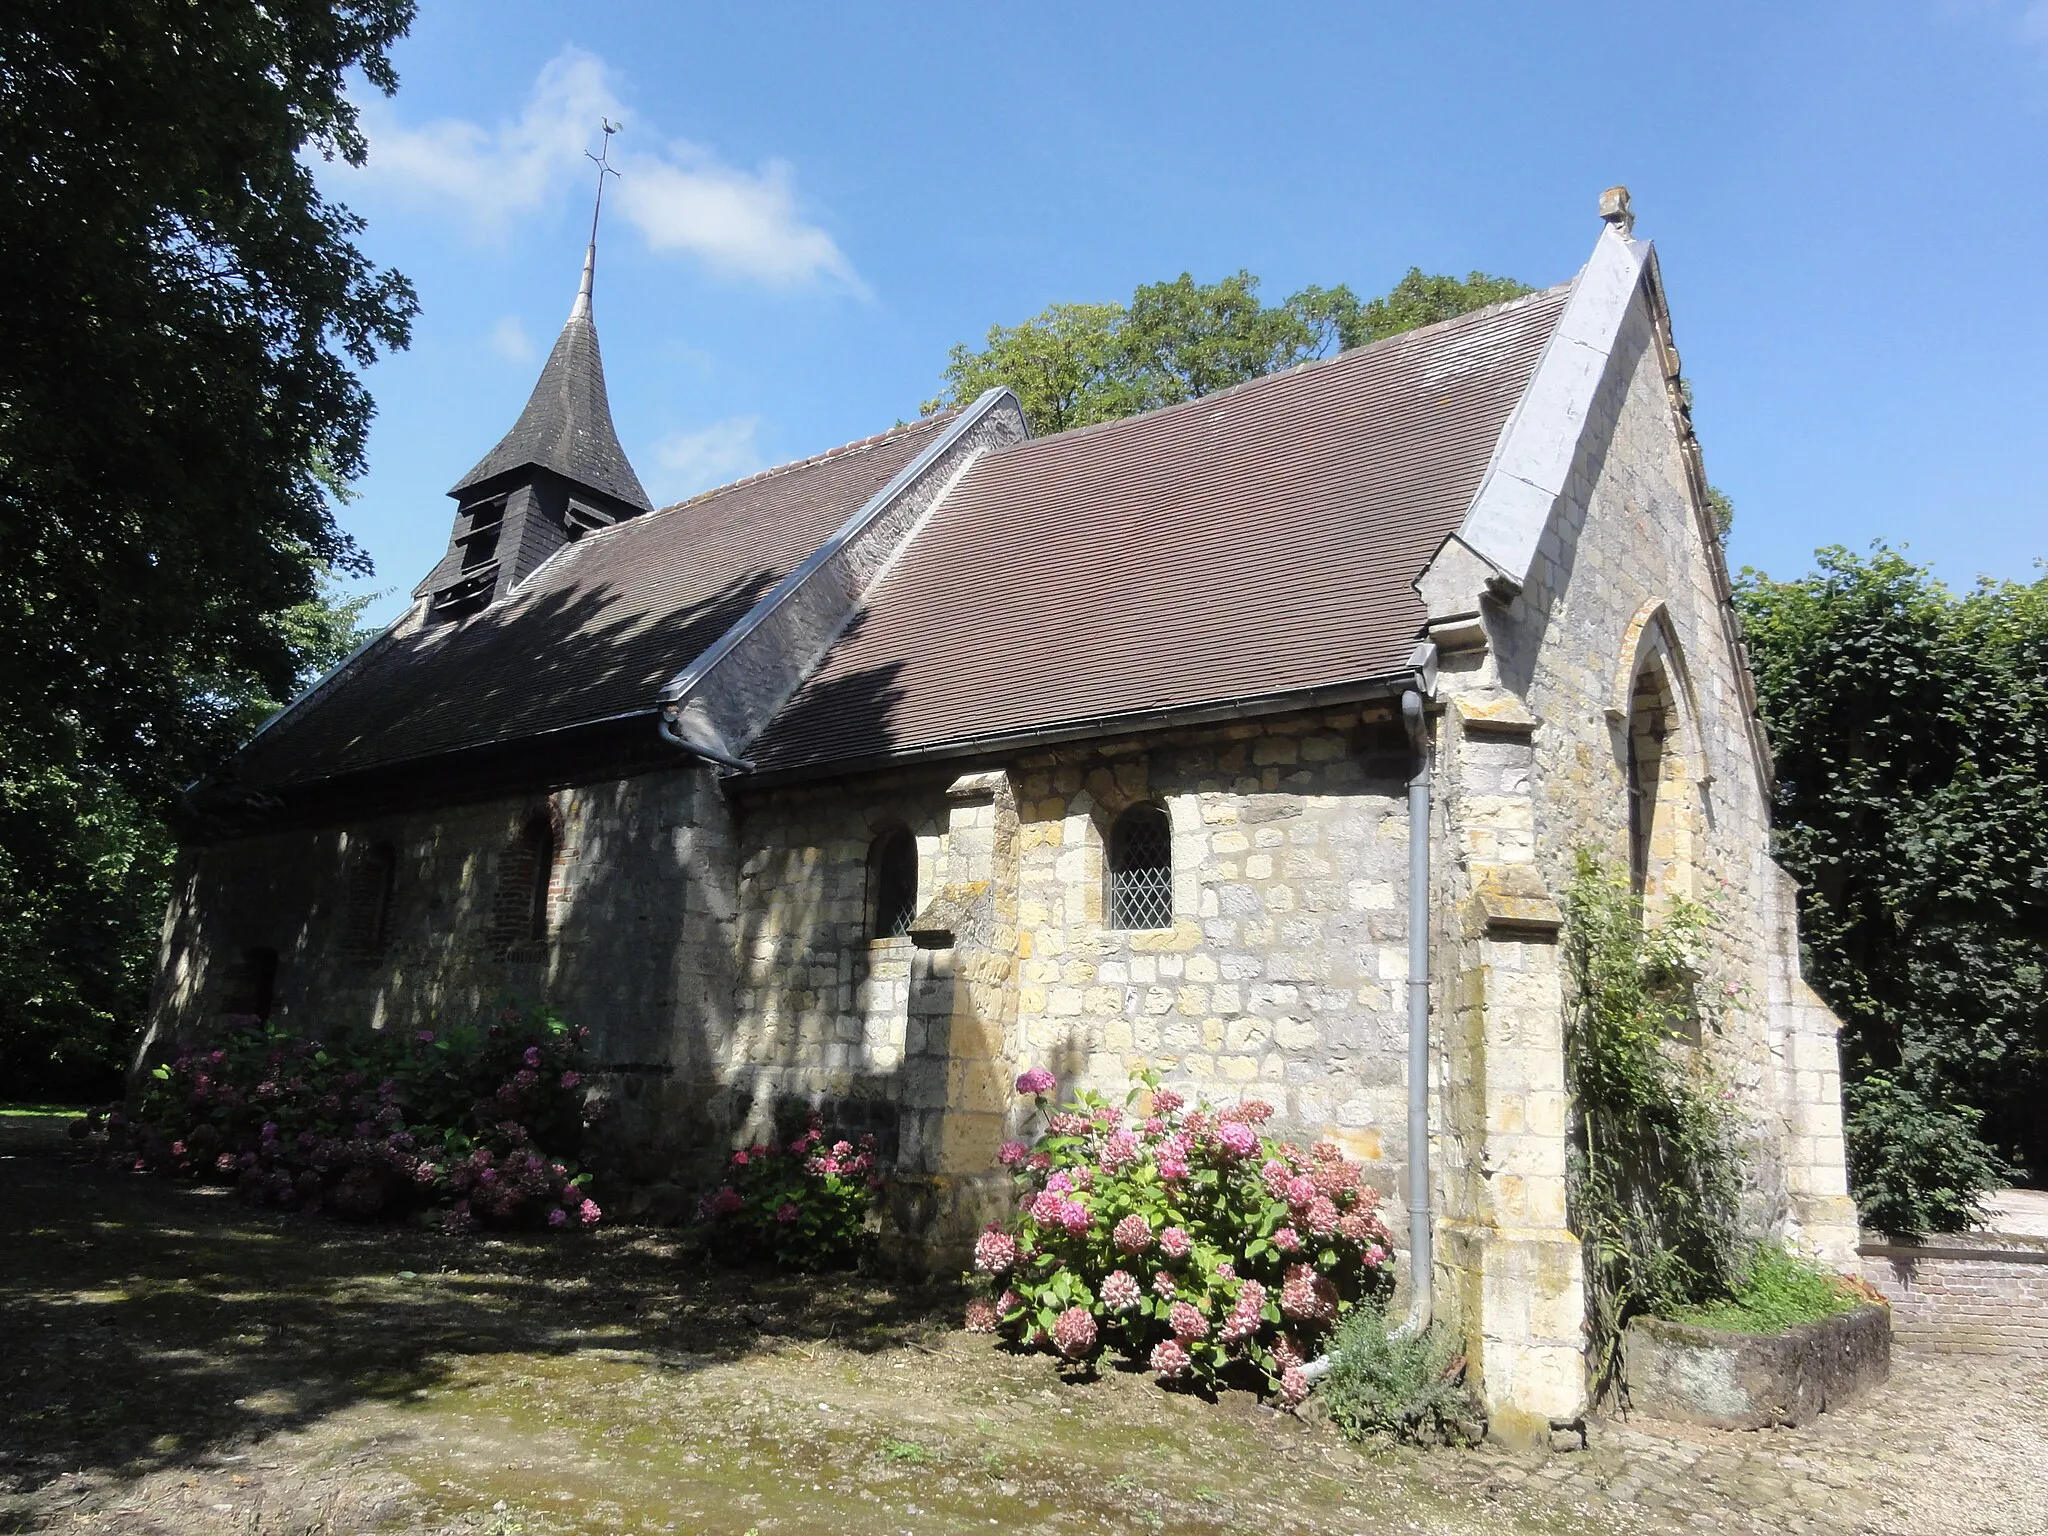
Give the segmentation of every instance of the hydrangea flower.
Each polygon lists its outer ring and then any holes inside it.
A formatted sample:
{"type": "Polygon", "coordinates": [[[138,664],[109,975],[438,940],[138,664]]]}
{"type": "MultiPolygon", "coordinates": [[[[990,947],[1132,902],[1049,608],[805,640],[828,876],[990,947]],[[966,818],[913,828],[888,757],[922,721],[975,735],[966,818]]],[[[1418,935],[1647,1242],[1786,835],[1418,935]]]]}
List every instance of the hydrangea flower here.
{"type": "Polygon", "coordinates": [[[1029,1154],[1029,1150],[1021,1141],[1009,1140],[1002,1144],[998,1153],[998,1161],[1004,1168],[1014,1168],[1025,1161],[1029,1154]]]}
{"type": "Polygon", "coordinates": [[[1309,1205],[1319,1194],[1312,1178],[1305,1176],[1294,1176],[1289,1179],[1285,1187],[1283,1197],[1292,1208],[1299,1210],[1309,1205]]]}
{"type": "Polygon", "coordinates": [[[1259,1177],[1264,1188],[1273,1199],[1284,1201],[1287,1197],[1287,1187],[1292,1174],[1286,1164],[1274,1158],[1268,1158],[1261,1166],[1259,1177]]]}
{"type": "Polygon", "coordinates": [[[577,1214],[580,1221],[585,1227],[594,1226],[602,1219],[601,1208],[592,1200],[584,1198],[578,1208],[577,1214]]]}
{"type": "Polygon", "coordinates": [[[1162,1270],[1155,1273],[1152,1285],[1152,1289],[1155,1295],[1162,1299],[1172,1299],[1176,1293],[1175,1279],[1170,1272],[1162,1270]]]}
{"type": "Polygon", "coordinates": [[[1175,1379],[1189,1375],[1193,1362],[1185,1347],[1176,1340],[1168,1339],[1156,1345],[1149,1356],[1149,1368],[1162,1378],[1175,1379]]]}
{"type": "Polygon", "coordinates": [[[1290,1253],[1298,1251],[1301,1245],[1299,1235],[1292,1226],[1284,1226],[1273,1233],[1271,1239],[1273,1245],[1283,1253],[1290,1253]]]}
{"type": "Polygon", "coordinates": [[[1016,1264],[1018,1257],[1018,1246],[1015,1239],[995,1225],[991,1225],[977,1239],[974,1252],[974,1265],[977,1270],[992,1276],[1007,1274],[1016,1264]]]}
{"type": "Polygon", "coordinates": [[[1192,1242],[1187,1232],[1178,1226],[1168,1226],[1159,1235],[1159,1245],[1163,1253],[1170,1259],[1178,1261],[1186,1258],[1192,1249],[1192,1242]]]}
{"type": "Polygon", "coordinates": [[[1289,1406],[1298,1405],[1309,1396],[1311,1384],[1302,1366],[1293,1366],[1284,1371],[1281,1376],[1280,1395],[1283,1402],[1289,1406]]]}
{"type": "Polygon", "coordinates": [[[1050,1092],[1056,1085],[1058,1079],[1045,1067],[1036,1067],[1026,1071],[1016,1079],[1015,1088],[1020,1095],[1042,1096],[1050,1092]]]}
{"type": "Polygon", "coordinates": [[[1092,1351],[1097,1341],[1097,1324],[1087,1308],[1076,1305],[1068,1308],[1059,1315],[1053,1330],[1053,1341],[1060,1354],[1070,1359],[1081,1359],[1092,1351]]]}
{"type": "Polygon", "coordinates": [[[985,1298],[976,1297],[968,1302],[965,1311],[965,1327],[967,1332],[991,1334],[997,1331],[1002,1317],[996,1305],[985,1298]]]}
{"type": "Polygon", "coordinates": [[[1092,1215],[1085,1205],[1077,1201],[1068,1201],[1063,1203],[1058,1223],[1068,1235],[1076,1237],[1085,1235],[1093,1225],[1092,1215]]]}
{"type": "Polygon", "coordinates": [[[1046,1182],[1044,1187],[1047,1192],[1059,1195],[1072,1194],[1074,1187],[1073,1179],[1067,1171],[1062,1170],[1054,1173],[1046,1182]]]}
{"type": "Polygon", "coordinates": [[[1219,1124],[1216,1131],[1217,1141],[1224,1151],[1232,1157],[1247,1157],[1256,1153],[1259,1145],[1258,1135],[1252,1127],[1240,1121],[1232,1120],[1219,1124]]]}
{"type": "Polygon", "coordinates": [[[1280,1305],[1284,1315],[1300,1321],[1325,1322],[1335,1317],[1338,1298],[1335,1288],[1328,1279],[1320,1275],[1309,1264],[1293,1264],[1286,1270],[1282,1287],[1280,1305]]]}
{"type": "Polygon", "coordinates": [[[1189,1166],[1185,1160],[1172,1156],[1162,1156],[1156,1165],[1162,1181],[1173,1182],[1186,1179],[1190,1172],[1189,1166]]]}
{"type": "Polygon", "coordinates": [[[1113,1171],[1133,1165],[1139,1160],[1141,1153],[1137,1137],[1127,1130],[1117,1130],[1108,1137],[1101,1154],[1102,1167],[1107,1171],[1113,1171]]]}
{"type": "Polygon", "coordinates": [[[1186,1103],[1184,1096],[1177,1092],[1169,1089],[1162,1089],[1153,1093],[1152,1104],[1154,1112],[1159,1115],[1169,1115],[1183,1108],[1186,1103]]]}
{"type": "Polygon", "coordinates": [[[1340,1226],[1340,1216],[1334,1203],[1325,1196],[1318,1195],[1308,1206],[1304,1219],[1311,1235],[1319,1239],[1327,1238],[1337,1233],[1340,1226]]]}
{"type": "Polygon", "coordinates": [[[1111,1272],[1104,1280],[1100,1288],[1100,1298],[1105,1307],[1114,1312],[1124,1312],[1138,1306],[1142,1299],[1142,1291],[1138,1280],[1126,1271],[1119,1269],[1111,1272]]]}
{"type": "Polygon", "coordinates": [[[1169,1311],[1169,1325],[1176,1338],[1184,1341],[1208,1337],[1210,1330],[1209,1322],[1193,1305],[1185,1301],[1175,1301],[1169,1311]]]}
{"type": "Polygon", "coordinates": [[[1130,1213],[1117,1222],[1112,1233],[1113,1241],[1120,1252],[1133,1255],[1145,1252],[1151,1245],[1153,1238],[1149,1222],[1142,1214],[1130,1213]]]}

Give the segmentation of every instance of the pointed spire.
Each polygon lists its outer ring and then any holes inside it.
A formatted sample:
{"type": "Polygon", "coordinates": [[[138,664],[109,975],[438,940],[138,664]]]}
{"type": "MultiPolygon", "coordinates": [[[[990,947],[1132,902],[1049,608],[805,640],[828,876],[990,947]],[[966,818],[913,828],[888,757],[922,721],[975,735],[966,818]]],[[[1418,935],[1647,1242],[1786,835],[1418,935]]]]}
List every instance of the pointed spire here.
{"type": "Polygon", "coordinates": [[[608,142],[617,125],[604,122],[606,156],[589,156],[599,166],[597,199],[577,298],[525,407],[511,431],[449,493],[458,498],[476,486],[526,465],[538,466],[645,512],[652,505],[618,440],[611,415],[592,308],[597,226],[605,177],[620,174],[608,164],[608,142]]]}

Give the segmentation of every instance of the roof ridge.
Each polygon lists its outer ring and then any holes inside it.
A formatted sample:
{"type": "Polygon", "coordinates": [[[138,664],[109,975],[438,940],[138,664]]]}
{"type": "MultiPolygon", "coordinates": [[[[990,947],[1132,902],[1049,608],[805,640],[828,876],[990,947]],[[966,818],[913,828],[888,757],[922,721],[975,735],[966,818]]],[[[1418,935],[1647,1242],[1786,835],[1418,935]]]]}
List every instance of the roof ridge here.
{"type": "Polygon", "coordinates": [[[1308,359],[1206,394],[1128,415],[1031,438],[994,452],[1007,452],[1057,440],[1070,439],[1101,432],[1170,413],[1208,405],[1299,374],[1322,369],[1349,358],[1410,343],[1420,337],[1466,325],[1570,291],[1572,283],[1568,281],[1380,338],[1324,357],[1308,359]]]}
{"type": "Polygon", "coordinates": [[[655,509],[656,513],[667,513],[687,508],[728,492],[879,445],[916,429],[932,426],[957,414],[956,408],[916,419],[812,455],[758,471],[752,474],[655,509]]]}

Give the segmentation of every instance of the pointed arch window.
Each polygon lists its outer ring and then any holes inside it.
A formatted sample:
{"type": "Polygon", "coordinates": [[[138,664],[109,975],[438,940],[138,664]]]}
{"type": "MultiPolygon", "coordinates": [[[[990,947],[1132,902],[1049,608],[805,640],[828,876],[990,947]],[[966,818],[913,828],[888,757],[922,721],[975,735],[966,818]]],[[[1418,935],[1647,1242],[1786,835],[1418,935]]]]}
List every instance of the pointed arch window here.
{"type": "Polygon", "coordinates": [[[870,857],[870,935],[875,938],[895,938],[907,934],[918,909],[918,856],[915,838],[906,827],[895,827],[884,832],[875,840],[870,857]]]}
{"type": "Polygon", "coordinates": [[[1126,809],[1112,827],[1109,852],[1109,900],[1110,924],[1113,928],[1134,930],[1167,928],[1173,925],[1171,826],[1166,812],[1155,804],[1139,804],[1126,809]]]}

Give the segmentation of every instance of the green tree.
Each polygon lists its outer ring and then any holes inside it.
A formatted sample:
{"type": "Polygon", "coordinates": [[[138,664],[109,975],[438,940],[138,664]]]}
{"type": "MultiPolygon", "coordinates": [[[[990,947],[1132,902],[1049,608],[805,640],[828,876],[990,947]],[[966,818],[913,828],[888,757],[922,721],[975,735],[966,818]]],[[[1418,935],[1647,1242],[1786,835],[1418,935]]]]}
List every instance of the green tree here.
{"type": "MultiPolygon", "coordinates": [[[[14,741],[0,731],[5,756],[0,765],[0,1083],[7,1094],[75,1098],[115,1093],[147,1001],[175,845],[158,806],[69,740],[62,751],[16,751],[14,741]]],[[[281,615],[279,623],[294,660],[293,690],[314,680],[369,636],[359,621],[370,596],[344,597],[326,580],[318,595],[281,615]]],[[[252,691],[244,679],[190,679],[194,692],[209,694],[230,732],[246,736],[279,702],[252,691]]]]}
{"type": "Polygon", "coordinates": [[[403,277],[375,267],[352,243],[361,221],[319,194],[309,160],[315,154],[360,163],[366,150],[343,80],[351,69],[387,93],[396,86],[386,50],[411,22],[413,0],[24,0],[0,29],[0,245],[10,256],[0,299],[0,620],[9,642],[0,695],[10,748],[75,783],[84,763],[150,805],[219,754],[233,728],[227,698],[288,687],[296,656],[280,616],[313,598],[318,570],[368,568],[332,516],[328,487],[359,474],[371,402],[356,370],[406,340],[416,300],[403,277]]]}
{"type": "Polygon", "coordinates": [[[1982,1191],[1999,1181],[2007,1162],[2048,1174],[2048,577],[2029,585],[1986,580],[1958,596],[1898,553],[1878,545],[1867,558],[1836,548],[1821,551],[1815,573],[1788,583],[1746,571],[1736,593],[1778,762],[1778,855],[1799,881],[1810,979],[1841,1017],[1852,1180],[1868,1221],[1894,1231],[1950,1230],[1969,1222],[1982,1191]]]}
{"type": "Polygon", "coordinates": [[[171,848],[160,818],[177,788],[215,761],[354,628],[354,610],[320,590],[323,572],[368,570],[332,515],[333,494],[360,471],[371,404],[358,370],[407,339],[414,292],[355,247],[360,221],[317,191],[314,156],[361,162],[366,149],[343,84],[350,71],[387,93],[396,85],[386,51],[410,24],[414,0],[22,0],[0,27],[0,246],[10,258],[0,301],[0,624],[9,641],[0,686],[0,1072],[11,1091],[87,1091],[116,1071],[141,1014],[171,848]]]}
{"type": "Polygon", "coordinates": [[[1462,279],[1411,270],[1389,294],[1362,304],[1347,286],[1304,288],[1276,305],[1262,302],[1257,277],[1243,270],[1210,284],[1198,284],[1190,274],[1138,287],[1129,303],[1058,304],[1015,326],[992,326],[980,350],[957,344],[950,352],[944,393],[922,405],[925,412],[966,404],[988,388],[1006,385],[1018,394],[1034,433],[1058,432],[1200,397],[1276,371],[1526,293],[1525,284],[1476,272],[1462,279]]]}

